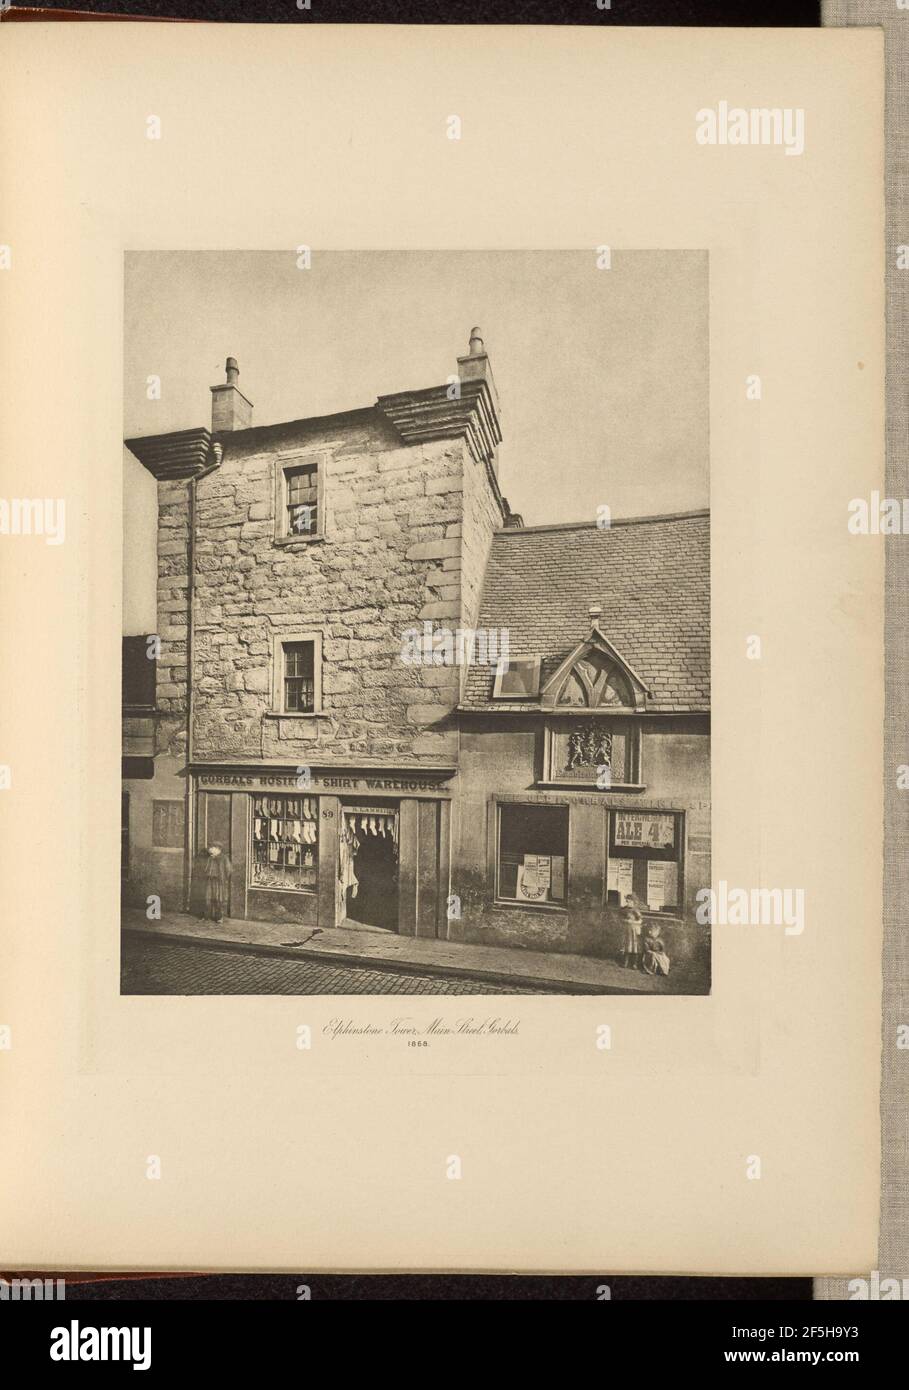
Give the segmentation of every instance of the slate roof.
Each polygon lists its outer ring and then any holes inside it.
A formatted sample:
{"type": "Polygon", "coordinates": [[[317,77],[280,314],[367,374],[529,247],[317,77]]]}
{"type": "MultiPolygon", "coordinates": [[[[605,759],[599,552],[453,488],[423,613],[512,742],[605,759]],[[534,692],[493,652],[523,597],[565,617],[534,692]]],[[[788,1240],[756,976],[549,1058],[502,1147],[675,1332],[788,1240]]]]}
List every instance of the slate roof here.
{"type": "MultiPolygon", "coordinates": [[[[603,612],[596,625],[648,687],[648,711],[697,712],[708,710],[710,649],[709,512],[700,512],[614,521],[608,530],[587,523],[505,530],[494,533],[486,570],[477,628],[508,629],[510,653],[515,656],[542,656],[541,688],[558,665],[592,631],[588,608],[599,604],[603,612]]],[[[507,711],[539,708],[538,701],[493,701],[494,667],[473,666],[468,673],[462,708],[507,711]]]]}

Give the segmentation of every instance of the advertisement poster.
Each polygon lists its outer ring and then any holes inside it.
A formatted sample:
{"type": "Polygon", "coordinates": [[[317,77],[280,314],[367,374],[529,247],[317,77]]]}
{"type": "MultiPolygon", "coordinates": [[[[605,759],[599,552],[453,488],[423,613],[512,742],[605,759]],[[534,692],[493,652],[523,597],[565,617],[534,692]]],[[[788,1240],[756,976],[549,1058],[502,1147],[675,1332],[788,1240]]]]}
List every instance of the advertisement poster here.
{"type": "Polygon", "coordinates": [[[616,816],[615,845],[621,847],[671,848],[674,844],[674,816],[667,814],[642,814],[621,812],[616,816]]]}

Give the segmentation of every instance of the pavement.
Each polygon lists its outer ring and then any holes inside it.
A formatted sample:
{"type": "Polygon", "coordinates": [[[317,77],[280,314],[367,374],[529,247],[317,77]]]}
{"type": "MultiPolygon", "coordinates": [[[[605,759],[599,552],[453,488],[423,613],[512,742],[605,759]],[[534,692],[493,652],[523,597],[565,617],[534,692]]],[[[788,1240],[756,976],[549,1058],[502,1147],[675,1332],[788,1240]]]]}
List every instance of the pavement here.
{"type": "Polygon", "coordinates": [[[510,985],[547,993],[652,995],[707,992],[707,984],[699,972],[676,972],[668,978],[654,977],[623,967],[614,961],[564,954],[469,944],[404,936],[391,931],[350,923],[340,927],[319,929],[286,922],[266,922],[226,918],[219,923],[182,913],[167,914],[159,920],[149,921],[141,909],[125,909],[122,919],[123,931],[131,938],[226,949],[288,959],[318,961],[356,967],[370,966],[387,971],[409,971],[425,976],[510,985]]]}

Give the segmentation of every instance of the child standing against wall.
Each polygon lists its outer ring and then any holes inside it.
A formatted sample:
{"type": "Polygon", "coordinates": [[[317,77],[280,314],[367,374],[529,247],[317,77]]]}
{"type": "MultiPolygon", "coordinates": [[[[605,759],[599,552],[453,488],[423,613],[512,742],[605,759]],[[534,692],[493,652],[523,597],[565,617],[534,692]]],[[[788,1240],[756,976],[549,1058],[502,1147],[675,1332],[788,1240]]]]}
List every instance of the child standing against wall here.
{"type": "Polygon", "coordinates": [[[632,893],[625,897],[625,905],[622,910],[622,917],[624,924],[623,963],[625,968],[637,968],[640,962],[641,950],[640,940],[643,918],[638,908],[636,899],[632,893]]]}

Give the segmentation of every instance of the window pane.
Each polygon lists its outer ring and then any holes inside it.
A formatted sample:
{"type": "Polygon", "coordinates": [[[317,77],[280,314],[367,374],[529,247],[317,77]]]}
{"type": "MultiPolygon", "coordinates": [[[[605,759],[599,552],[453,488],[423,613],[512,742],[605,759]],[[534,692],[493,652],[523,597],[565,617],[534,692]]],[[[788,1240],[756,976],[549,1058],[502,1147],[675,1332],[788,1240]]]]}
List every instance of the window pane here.
{"type": "Polygon", "coordinates": [[[318,798],[306,796],[287,797],[255,796],[253,801],[252,852],[250,863],[250,886],[300,892],[315,892],[317,887],[318,855],[318,798]]]}
{"type": "Polygon", "coordinates": [[[539,695],[540,673],[540,658],[511,658],[502,661],[497,671],[494,693],[496,697],[519,699],[535,698],[539,695]]]}
{"type": "Polygon", "coordinates": [[[566,896],[568,833],[568,808],[534,805],[502,805],[499,809],[499,896],[529,903],[564,903],[566,896]]]}
{"type": "Polygon", "coordinates": [[[316,465],[308,465],[297,469],[285,470],[285,480],[287,511],[287,523],[288,534],[305,536],[317,533],[318,469],[316,465]]]}
{"type": "Polygon", "coordinates": [[[317,511],[314,504],[300,506],[294,505],[289,508],[288,517],[288,531],[293,534],[306,535],[315,533],[317,526],[317,511]]]}
{"type": "Polygon", "coordinates": [[[122,704],[127,707],[154,708],[156,699],[156,662],[147,657],[148,645],[146,636],[134,636],[122,638],[122,704]]]}
{"type": "Polygon", "coordinates": [[[284,709],[288,712],[314,712],[314,667],[315,645],[312,641],[297,643],[283,643],[284,665],[284,709]]]}

